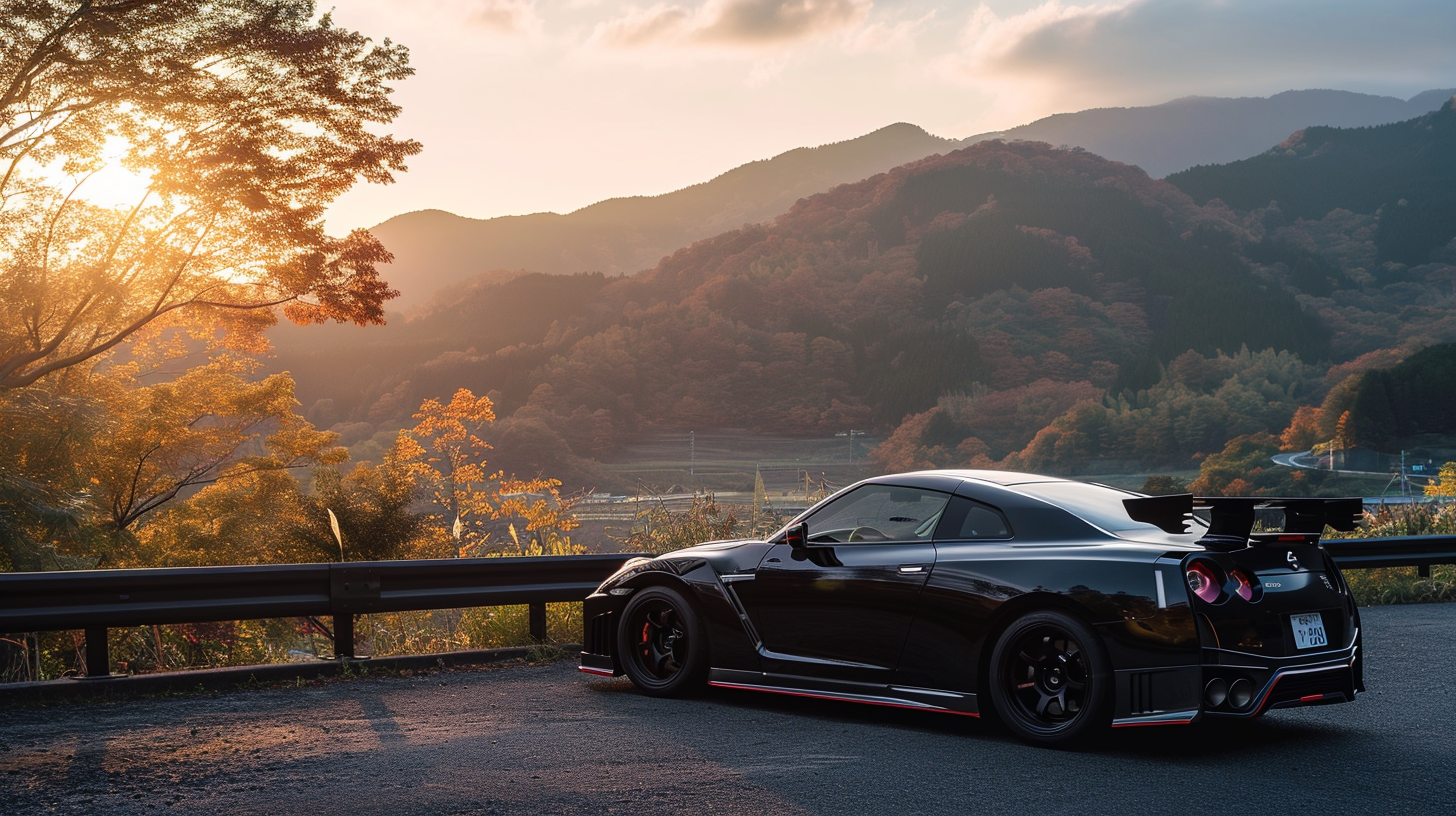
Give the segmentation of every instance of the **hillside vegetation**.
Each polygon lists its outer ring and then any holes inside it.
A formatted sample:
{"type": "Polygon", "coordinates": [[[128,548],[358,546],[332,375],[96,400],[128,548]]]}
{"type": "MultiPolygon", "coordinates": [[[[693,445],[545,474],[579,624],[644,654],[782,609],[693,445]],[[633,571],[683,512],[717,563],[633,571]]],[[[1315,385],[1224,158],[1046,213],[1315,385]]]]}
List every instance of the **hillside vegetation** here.
{"type": "Polygon", "coordinates": [[[662,257],[693,242],[751,223],[770,221],[805,197],[866,178],[914,160],[988,140],[1045,142],[1058,146],[1081,147],[1113,160],[1140,166],[1155,178],[1197,165],[1233,161],[1264,150],[1298,128],[1314,125],[1357,127],[1405,120],[1435,110],[1453,91],[1427,91],[1408,100],[1333,90],[1298,90],[1263,98],[1187,97],[1156,106],[1097,109],[1054,115],[1005,131],[974,136],[960,142],[931,135],[915,125],[899,123],[847,141],[797,149],[734,168],[709,181],[661,195],[612,198],[567,214],[543,213],[476,220],[433,209],[402,214],[371,229],[396,256],[389,280],[401,293],[392,308],[415,312],[439,290],[470,283],[477,276],[503,270],[515,272],[632,274],[654,267],[662,257]]]}
{"type": "Polygon", "coordinates": [[[1373,236],[1378,262],[1390,261],[1410,265],[1428,261],[1433,250],[1444,248],[1456,235],[1456,152],[1450,149],[1456,134],[1456,110],[1449,99],[1440,110],[1411,120],[1377,127],[1350,129],[1311,127],[1297,132],[1275,148],[1252,158],[1222,166],[1193,168],[1168,178],[1200,204],[1216,198],[1237,209],[1250,210],[1276,202],[1285,217],[1317,220],[1338,209],[1380,216],[1373,236]]]}
{"type": "Polygon", "coordinates": [[[705,182],[663,195],[614,198],[566,214],[546,213],[475,220],[432,209],[394,217],[370,230],[395,253],[394,278],[402,294],[393,306],[408,310],[423,304],[436,290],[494,270],[516,270],[555,274],[594,272],[631,274],[654,266],[662,257],[695,241],[744,225],[774,218],[801,198],[846,182],[856,181],[921,157],[954,149],[956,142],[929,134],[917,126],[900,123],[839,143],[792,150],[766,160],[742,165],[705,182]]]}
{"type": "MultiPolygon", "coordinates": [[[[1084,151],[1057,150],[1043,144],[986,142],[805,199],[773,223],[737,229],[678,251],[647,272],[628,278],[527,275],[467,288],[389,333],[387,348],[342,347],[287,357],[313,419],[357,439],[403,422],[422,397],[459,385],[492,393],[504,419],[496,428],[497,462],[525,471],[590,473],[589,459],[609,458],[620,442],[643,428],[741,427],[784,434],[820,434],[866,425],[888,431],[952,398],[988,423],[949,445],[975,438],[963,452],[999,457],[1021,449],[1057,414],[1105,395],[1159,384],[1163,369],[1188,353],[1216,362],[1244,348],[1267,349],[1305,381],[1297,360],[1329,356],[1329,333],[1288,289],[1260,277],[1240,255],[1230,226],[1167,184],[1084,151]]],[[[1212,423],[1197,444],[1213,444],[1228,424],[1212,423]]],[[[1286,422],[1289,409],[1258,421],[1286,422]]],[[[1209,375],[1196,387],[1218,387],[1209,375]]],[[[1176,455],[1164,444],[1155,456],[1176,455]]]]}

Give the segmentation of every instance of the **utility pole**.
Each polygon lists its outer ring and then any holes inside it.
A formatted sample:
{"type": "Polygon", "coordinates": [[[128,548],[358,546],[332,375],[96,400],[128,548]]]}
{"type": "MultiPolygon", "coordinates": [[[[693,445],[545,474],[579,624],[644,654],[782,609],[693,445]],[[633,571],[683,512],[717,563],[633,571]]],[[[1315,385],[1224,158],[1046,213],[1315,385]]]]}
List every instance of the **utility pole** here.
{"type": "Polygon", "coordinates": [[[849,463],[854,464],[854,438],[865,435],[866,431],[852,429],[847,432],[840,432],[835,434],[836,437],[847,438],[849,447],[849,463]]]}
{"type": "Polygon", "coordinates": [[[690,431],[690,476],[695,476],[695,431],[690,431]]]}

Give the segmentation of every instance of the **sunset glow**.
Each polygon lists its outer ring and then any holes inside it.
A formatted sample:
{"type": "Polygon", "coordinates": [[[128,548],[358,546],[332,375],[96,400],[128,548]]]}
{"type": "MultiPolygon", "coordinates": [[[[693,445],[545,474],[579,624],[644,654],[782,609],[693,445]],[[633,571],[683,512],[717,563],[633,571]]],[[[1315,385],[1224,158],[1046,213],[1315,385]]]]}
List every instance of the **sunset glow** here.
{"type": "Polygon", "coordinates": [[[123,167],[122,159],[128,147],[127,141],[116,136],[108,139],[103,153],[104,165],[90,174],[69,175],[59,171],[52,171],[52,175],[69,182],[68,187],[79,183],[74,197],[98,206],[109,208],[130,208],[136,206],[147,194],[151,186],[150,174],[140,174],[123,167]]]}
{"type": "Polygon", "coordinates": [[[544,211],[566,212],[615,196],[661,194],[709,179],[734,167],[800,147],[848,140],[901,120],[948,139],[1007,129],[1047,115],[1104,106],[1150,105],[1189,95],[1266,96],[1290,89],[1330,88],[1407,97],[1429,88],[1448,87],[1456,75],[1456,13],[1438,0],[1395,0],[1391,3],[1224,0],[1121,0],[1081,2],[994,0],[975,5],[929,0],[677,0],[660,4],[597,0],[436,0],[407,4],[384,0],[356,0],[335,9],[340,24],[387,35],[409,47],[417,75],[399,85],[395,98],[405,107],[394,131],[420,139],[426,148],[395,187],[359,186],[330,210],[331,230],[373,225],[402,212],[433,207],[476,218],[544,211]]]}

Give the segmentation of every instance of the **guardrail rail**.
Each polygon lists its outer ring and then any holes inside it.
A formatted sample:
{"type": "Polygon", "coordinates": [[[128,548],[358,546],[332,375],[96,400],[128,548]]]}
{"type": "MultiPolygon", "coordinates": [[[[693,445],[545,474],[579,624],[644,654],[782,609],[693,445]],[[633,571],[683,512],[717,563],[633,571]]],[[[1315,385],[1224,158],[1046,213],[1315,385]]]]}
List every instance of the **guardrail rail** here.
{"type": "Polygon", "coordinates": [[[0,574],[0,632],[85,630],[87,677],[109,676],[108,629],[148,625],[300,617],[331,616],[335,657],[354,658],[354,618],[357,614],[523,604],[529,605],[529,627],[533,639],[546,640],[545,603],[580,601],[636,553],[593,555],[107,570],[0,574]]]}
{"type": "MultiPolygon", "coordinates": [[[[354,616],[369,613],[528,604],[531,637],[543,642],[546,637],[545,603],[580,601],[636,553],[595,555],[77,571],[0,574],[0,632],[85,630],[87,677],[109,676],[108,629],[146,625],[298,617],[331,617],[335,657],[354,658],[354,616]]],[[[1326,539],[1322,544],[1342,569],[1414,566],[1427,578],[1433,564],[1456,564],[1456,536],[1411,536],[1355,539],[1326,539]]]]}

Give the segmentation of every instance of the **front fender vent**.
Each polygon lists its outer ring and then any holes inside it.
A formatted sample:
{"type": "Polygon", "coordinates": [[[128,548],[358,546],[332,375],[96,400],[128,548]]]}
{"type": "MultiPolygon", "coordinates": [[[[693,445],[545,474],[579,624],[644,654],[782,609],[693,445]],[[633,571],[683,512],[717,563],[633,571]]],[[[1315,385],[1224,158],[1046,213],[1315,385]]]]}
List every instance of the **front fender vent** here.
{"type": "Polygon", "coordinates": [[[614,656],[615,646],[615,637],[614,614],[610,612],[594,616],[589,622],[586,631],[586,642],[584,646],[584,651],[594,654],[610,656],[614,656]]]}

